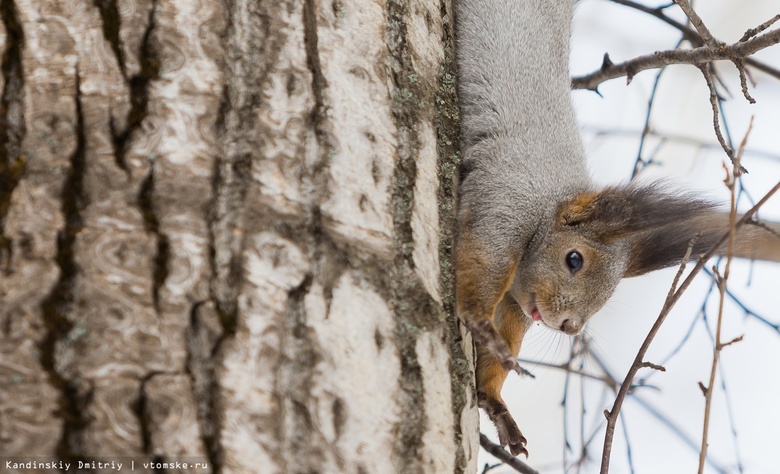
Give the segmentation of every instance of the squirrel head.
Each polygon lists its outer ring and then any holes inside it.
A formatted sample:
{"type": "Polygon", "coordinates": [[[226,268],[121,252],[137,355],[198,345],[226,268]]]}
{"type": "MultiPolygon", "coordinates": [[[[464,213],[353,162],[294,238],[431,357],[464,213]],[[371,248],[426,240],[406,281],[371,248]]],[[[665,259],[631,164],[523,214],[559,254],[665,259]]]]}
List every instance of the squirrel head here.
{"type": "Polygon", "coordinates": [[[596,193],[583,193],[559,204],[552,227],[533,251],[525,254],[516,273],[512,294],[529,317],[553,329],[569,334],[580,332],[588,318],[602,308],[622,278],[639,275],[680,263],[684,257],[690,242],[695,238],[691,259],[706,251],[716,243],[726,229],[711,225],[714,203],[689,196],[665,192],[656,185],[612,187],[596,193]]]}

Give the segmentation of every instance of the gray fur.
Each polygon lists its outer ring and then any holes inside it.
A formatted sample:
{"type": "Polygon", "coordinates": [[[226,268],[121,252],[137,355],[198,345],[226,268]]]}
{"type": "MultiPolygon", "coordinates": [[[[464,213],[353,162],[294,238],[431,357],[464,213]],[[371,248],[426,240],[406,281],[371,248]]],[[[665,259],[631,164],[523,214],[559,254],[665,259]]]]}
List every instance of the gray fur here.
{"type": "Polygon", "coordinates": [[[551,221],[554,204],[590,187],[581,140],[570,100],[570,84],[568,76],[568,43],[573,1],[507,0],[456,1],[457,29],[457,50],[464,167],[469,170],[460,185],[460,201],[461,217],[470,216],[474,226],[501,230],[504,237],[496,244],[525,247],[539,226],[551,221]]]}

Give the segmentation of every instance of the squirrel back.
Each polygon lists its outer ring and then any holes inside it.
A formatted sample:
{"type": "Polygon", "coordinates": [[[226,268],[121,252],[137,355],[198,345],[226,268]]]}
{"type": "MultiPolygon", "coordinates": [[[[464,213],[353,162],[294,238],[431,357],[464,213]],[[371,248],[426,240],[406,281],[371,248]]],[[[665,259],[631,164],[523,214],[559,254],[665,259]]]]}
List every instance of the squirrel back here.
{"type": "Polygon", "coordinates": [[[497,259],[511,254],[519,259],[518,248],[525,248],[534,237],[538,239],[549,231],[557,204],[592,188],[585,164],[585,156],[570,98],[570,81],[568,77],[568,48],[573,1],[547,2],[543,1],[470,0],[456,2],[456,29],[462,160],[459,193],[459,230],[469,228],[482,238],[490,238],[497,259]]]}

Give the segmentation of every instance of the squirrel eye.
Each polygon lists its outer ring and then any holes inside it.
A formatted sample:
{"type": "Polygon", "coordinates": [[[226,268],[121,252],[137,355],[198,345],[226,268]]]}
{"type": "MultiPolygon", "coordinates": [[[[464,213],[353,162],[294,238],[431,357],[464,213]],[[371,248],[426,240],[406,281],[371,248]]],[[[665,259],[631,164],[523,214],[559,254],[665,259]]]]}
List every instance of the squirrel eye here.
{"type": "Polygon", "coordinates": [[[572,251],[567,254],[566,259],[566,263],[572,273],[576,273],[583,265],[583,257],[578,251],[572,251]]]}

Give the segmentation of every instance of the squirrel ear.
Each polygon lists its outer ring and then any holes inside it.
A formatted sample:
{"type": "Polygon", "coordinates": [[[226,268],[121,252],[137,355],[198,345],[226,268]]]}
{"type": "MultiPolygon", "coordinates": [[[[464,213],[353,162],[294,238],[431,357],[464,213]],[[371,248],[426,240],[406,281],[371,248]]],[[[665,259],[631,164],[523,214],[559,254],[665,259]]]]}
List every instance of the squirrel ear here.
{"type": "Polygon", "coordinates": [[[625,201],[625,197],[619,188],[609,188],[599,193],[583,193],[575,196],[558,210],[558,222],[567,226],[581,226],[618,227],[626,223],[630,217],[630,208],[625,201]]]}

